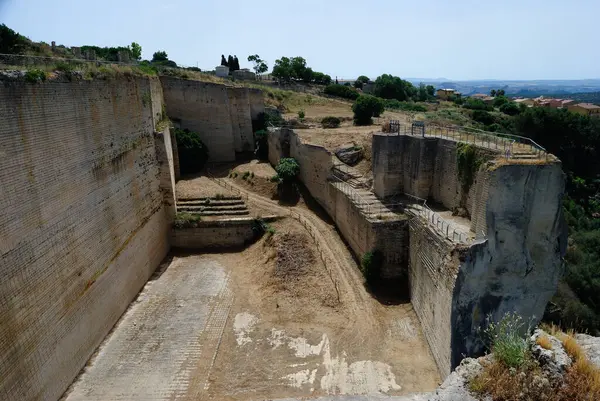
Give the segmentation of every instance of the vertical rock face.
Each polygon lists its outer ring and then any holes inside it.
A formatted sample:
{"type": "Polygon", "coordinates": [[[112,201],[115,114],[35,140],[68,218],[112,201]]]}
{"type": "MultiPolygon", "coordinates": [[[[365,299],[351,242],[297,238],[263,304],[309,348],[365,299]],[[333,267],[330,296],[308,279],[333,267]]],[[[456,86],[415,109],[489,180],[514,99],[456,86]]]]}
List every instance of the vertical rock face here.
{"type": "Polygon", "coordinates": [[[37,84],[10,81],[0,82],[0,387],[0,400],[57,400],[124,311],[168,251],[169,214],[174,213],[171,174],[173,170],[168,131],[155,135],[154,130],[161,104],[159,83],[145,78],[118,78],[105,81],[46,82],[37,84]]]}
{"type": "Polygon", "coordinates": [[[456,366],[464,355],[475,355],[483,351],[481,339],[475,334],[484,327],[486,316],[498,321],[506,312],[515,312],[529,319],[532,326],[538,323],[542,316],[547,303],[554,293],[562,270],[562,257],[566,249],[566,227],[562,213],[562,199],[564,191],[564,176],[559,162],[549,164],[509,165],[501,166],[490,172],[489,193],[486,206],[487,239],[471,246],[464,254],[454,289],[452,312],[452,367],[456,366]]]}

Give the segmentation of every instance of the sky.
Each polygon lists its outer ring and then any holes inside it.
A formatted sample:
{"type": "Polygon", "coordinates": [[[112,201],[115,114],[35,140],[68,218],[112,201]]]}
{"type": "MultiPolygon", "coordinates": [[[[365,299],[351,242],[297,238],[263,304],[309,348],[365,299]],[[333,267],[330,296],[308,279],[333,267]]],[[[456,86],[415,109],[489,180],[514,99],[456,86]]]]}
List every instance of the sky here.
{"type": "Polygon", "coordinates": [[[600,78],[600,34],[598,29],[600,10],[600,0],[369,0],[240,1],[236,0],[104,0],[100,1],[34,0],[0,0],[0,21],[32,40],[75,46],[87,45],[112,46],[127,45],[134,41],[142,45],[144,58],[150,59],[154,51],[163,50],[178,64],[211,70],[220,63],[221,54],[238,56],[242,68],[251,67],[247,55],[258,54],[272,67],[275,60],[283,56],[303,56],[312,69],[347,80],[363,74],[373,78],[385,72],[405,78],[447,78],[453,80],[492,79],[571,79],[600,78]]]}

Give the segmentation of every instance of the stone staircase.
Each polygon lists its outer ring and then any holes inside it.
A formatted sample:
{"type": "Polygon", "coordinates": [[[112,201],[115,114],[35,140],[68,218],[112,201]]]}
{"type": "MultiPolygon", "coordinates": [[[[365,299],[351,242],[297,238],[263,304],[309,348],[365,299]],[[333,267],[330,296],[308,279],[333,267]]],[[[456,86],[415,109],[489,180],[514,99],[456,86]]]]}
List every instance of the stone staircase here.
{"type": "Polygon", "coordinates": [[[383,203],[369,190],[362,188],[354,188],[348,183],[335,180],[330,182],[330,184],[348,197],[352,202],[368,219],[375,220],[393,220],[398,219],[398,215],[392,207],[383,203]]]}
{"type": "Polygon", "coordinates": [[[369,189],[370,184],[366,178],[359,172],[355,169],[343,163],[334,161],[332,169],[332,175],[336,178],[347,183],[347,184],[356,189],[369,189]]]}
{"type": "Polygon", "coordinates": [[[203,216],[246,216],[250,214],[245,203],[241,196],[235,196],[206,197],[177,199],[177,211],[195,214],[203,216]]]}
{"type": "Polygon", "coordinates": [[[539,159],[539,157],[537,153],[532,151],[524,150],[515,150],[513,154],[511,156],[512,159],[530,159],[532,160],[539,159]]]}

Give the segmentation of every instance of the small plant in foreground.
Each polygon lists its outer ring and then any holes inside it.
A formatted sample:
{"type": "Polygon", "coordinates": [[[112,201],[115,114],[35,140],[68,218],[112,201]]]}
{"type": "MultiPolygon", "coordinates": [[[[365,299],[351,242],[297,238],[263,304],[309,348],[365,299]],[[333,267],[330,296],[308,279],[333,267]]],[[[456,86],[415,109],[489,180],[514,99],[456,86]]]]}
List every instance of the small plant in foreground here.
{"type": "Polygon", "coordinates": [[[517,368],[523,365],[527,359],[529,350],[527,341],[527,337],[531,331],[530,327],[526,327],[521,316],[515,313],[506,313],[499,322],[494,322],[489,314],[486,320],[486,328],[484,331],[484,336],[487,342],[489,349],[493,352],[496,359],[505,365],[510,368],[517,368]]]}
{"type": "Polygon", "coordinates": [[[377,250],[373,250],[365,253],[362,258],[361,263],[361,271],[368,285],[372,285],[379,277],[383,260],[383,256],[381,252],[377,250]]]}
{"type": "Polygon", "coordinates": [[[198,222],[201,221],[201,215],[184,212],[178,212],[175,217],[173,224],[174,227],[179,229],[196,227],[198,222]]]}
{"type": "Polygon", "coordinates": [[[300,171],[300,166],[294,158],[281,158],[278,164],[275,169],[278,177],[280,181],[285,182],[290,182],[294,180],[300,171]]]}
{"type": "Polygon", "coordinates": [[[33,69],[26,72],[24,77],[26,82],[33,83],[41,82],[45,81],[46,77],[46,75],[44,71],[37,69],[33,69]]]}
{"type": "Polygon", "coordinates": [[[537,338],[536,343],[541,347],[547,350],[552,350],[553,347],[549,337],[545,335],[542,335],[537,338]]]}
{"type": "Polygon", "coordinates": [[[305,112],[303,109],[298,112],[298,117],[301,121],[302,120],[305,118],[305,112]]]}

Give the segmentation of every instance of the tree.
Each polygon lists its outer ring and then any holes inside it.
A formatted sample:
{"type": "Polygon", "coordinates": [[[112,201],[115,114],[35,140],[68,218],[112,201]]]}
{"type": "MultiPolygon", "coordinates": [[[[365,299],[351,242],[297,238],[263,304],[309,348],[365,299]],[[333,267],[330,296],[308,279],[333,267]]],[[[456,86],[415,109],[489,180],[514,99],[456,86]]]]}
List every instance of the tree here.
{"type": "Polygon", "coordinates": [[[4,24],[0,24],[0,53],[11,54],[19,54],[25,51],[28,45],[28,39],[11,29],[4,24]]]}
{"type": "Polygon", "coordinates": [[[354,87],[358,89],[362,89],[364,85],[365,84],[369,82],[370,80],[367,76],[361,75],[356,79],[354,83],[354,87]]]}
{"type": "Polygon", "coordinates": [[[505,96],[505,90],[501,89],[500,89],[496,91],[496,95],[499,96],[505,96]]]}
{"type": "Polygon", "coordinates": [[[417,94],[417,99],[422,102],[424,102],[428,100],[428,96],[427,89],[424,83],[420,83],[419,86],[417,94]]]}
{"type": "Polygon", "coordinates": [[[332,81],[332,79],[329,75],[319,72],[313,72],[312,77],[313,75],[313,82],[317,84],[325,85],[329,85],[332,81]]]}
{"type": "Polygon", "coordinates": [[[208,149],[201,139],[198,133],[190,131],[187,129],[175,129],[175,135],[179,157],[181,174],[187,174],[199,172],[202,168],[208,159],[209,154],[208,149]]]}
{"type": "Polygon", "coordinates": [[[403,80],[398,77],[387,74],[383,74],[375,80],[374,95],[386,99],[396,99],[400,101],[406,101],[415,98],[417,90],[410,82],[403,80]]]}
{"type": "Polygon", "coordinates": [[[499,109],[502,113],[512,116],[519,114],[521,111],[520,107],[514,102],[507,102],[503,104],[502,104],[499,109]]]}
{"type": "Polygon", "coordinates": [[[435,95],[435,87],[432,85],[427,85],[426,88],[427,93],[430,98],[433,98],[435,95]]]}
{"type": "Polygon", "coordinates": [[[276,78],[283,81],[288,82],[292,79],[293,72],[291,64],[291,60],[287,57],[283,57],[276,60],[272,71],[272,75],[276,78]]]}
{"type": "Polygon", "coordinates": [[[158,51],[153,54],[152,62],[155,62],[168,61],[168,56],[166,52],[164,51],[158,51]]]}
{"type": "Polygon", "coordinates": [[[233,70],[234,66],[234,61],[232,56],[230,55],[228,55],[227,64],[229,68],[230,74],[233,70]]]}
{"type": "Polygon", "coordinates": [[[290,59],[291,68],[292,70],[292,77],[296,79],[304,79],[307,73],[306,72],[307,67],[305,58],[300,57],[294,57],[290,59]]]}
{"type": "Polygon", "coordinates": [[[308,83],[312,82],[313,78],[313,70],[309,67],[308,67],[303,70],[303,74],[301,78],[304,83],[308,83]]]}
{"type": "Polygon", "coordinates": [[[227,66],[228,68],[228,63],[223,54],[221,57],[221,66],[227,66]]]}
{"type": "Polygon", "coordinates": [[[233,60],[233,66],[232,71],[235,71],[240,69],[239,61],[236,55],[234,55],[233,60]]]}
{"type": "Polygon", "coordinates": [[[360,95],[356,100],[352,107],[354,114],[354,121],[355,125],[368,125],[372,124],[372,117],[376,117],[381,115],[384,111],[385,107],[383,100],[377,97],[369,95],[360,95]]]}
{"type": "Polygon", "coordinates": [[[505,96],[501,95],[497,95],[494,99],[493,104],[494,107],[500,107],[506,103],[510,102],[509,101],[509,99],[505,96]]]}
{"type": "Polygon", "coordinates": [[[268,71],[268,66],[266,62],[262,60],[258,54],[254,54],[256,55],[252,55],[248,56],[248,61],[253,63],[254,64],[253,69],[255,72],[257,76],[264,73],[268,71]]]}
{"type": "Polygon", "coordinates": [[[490,96],[493,97],[497,96],[496,95],[496,90],[492,89],[490,92],[490,96]]]}
{"type": "Polygon", "coordinates": [[[130,52],[134,60],[141,60],[142,51],[142,47],[138,43],[134,42],[133,41],[130,47],[130,52]]]}

